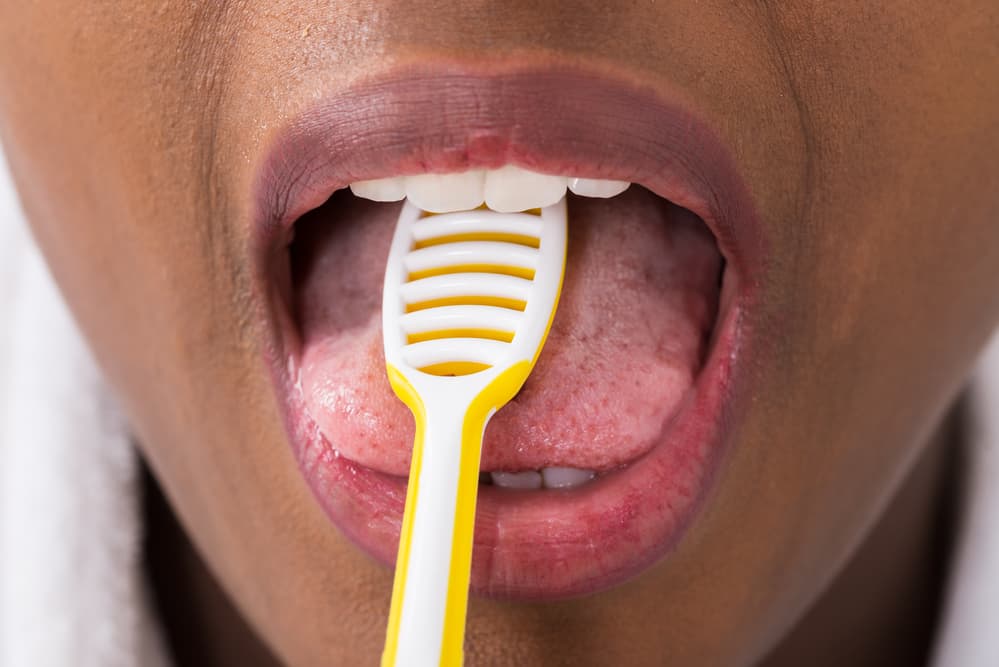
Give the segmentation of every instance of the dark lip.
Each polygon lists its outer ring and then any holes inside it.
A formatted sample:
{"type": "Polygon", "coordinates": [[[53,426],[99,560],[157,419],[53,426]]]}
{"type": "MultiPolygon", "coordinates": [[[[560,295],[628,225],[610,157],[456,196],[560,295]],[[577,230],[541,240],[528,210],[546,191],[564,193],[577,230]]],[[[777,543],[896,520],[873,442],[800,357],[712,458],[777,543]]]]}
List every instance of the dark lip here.
{"type": "Polygon", "coordinates": [[[751,318],[768,246],[748,190],[725,146],[689,106],[663,98],[656,90],[577,67],[499,69],[440,63],[401,69],[361,82],[308,108],[277,132],[257,170],[253,195],[257,281],[273,340],[267,359],[294,452],[306,481],[331,520],[360,547],[386,564],[393,564],[405,490],[404,481],[361,467],[338,456],[312,423],[296,387],[297,338],[287,305],[286,286],[275,280],[275,263],[283,261],[294,221],[350,182],[393,175],[496,167],[509,163],[544,172],[634,181],[700,216],[715,235],[727,265],[722,306],[709,355],[686,401],[665,431],[662,443],[630,467],[576,490],[519,497],[491,491],[480,496],[471,588],[477,593],[521,599],[548,599],[595,592],[634,576],[673,548],[703,503],[745,404],[744,362],[751,339],[751,318]],[[546,542],[526,529],[501,537],[495,528],[501,514],[511,508],[541,517],[554,512],[575,513],[579,525],[559,543],[546,542]]]}

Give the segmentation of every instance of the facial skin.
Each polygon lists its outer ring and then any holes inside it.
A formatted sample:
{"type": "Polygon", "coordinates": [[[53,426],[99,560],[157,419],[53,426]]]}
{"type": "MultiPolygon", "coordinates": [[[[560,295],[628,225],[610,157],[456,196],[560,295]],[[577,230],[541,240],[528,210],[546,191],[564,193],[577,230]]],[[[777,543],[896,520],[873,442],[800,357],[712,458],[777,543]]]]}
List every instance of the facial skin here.
{"type": "MultiPolygon", "coordinates": [[[[987,0],[946,3],[783,3],[666,2],[626,5],[480,1],[461,3],[366,2],[184,3],[8,3],[0,12],[0,133],[33,230],[65,295],[130,415],[142,452],[209,568],[264,642],[287,664],[373,664],[381,651],[392,573],[364,556],[326,519],[296,468],[265,364],[267,336],[255,318],[249,225],[253,171],[276,128],[320,97],[401,65],[438,60],[490,64],[554,63],[601,67],[692,104],[729,147],[772,245],[755,316],[758,352],[748,363],[753,400],[702,510],[676,549],[634,581],[590,597],[545,605],[473,600],[469,612],[467,664],[541,664],[555,654],[574,664],[746,664],[765,654],[787,633],[856,549],[921,454],[999,317],[999,40],[999,6],[987,0]]],[[[900,551],[893,562],[917,557],[900,551]]]]}

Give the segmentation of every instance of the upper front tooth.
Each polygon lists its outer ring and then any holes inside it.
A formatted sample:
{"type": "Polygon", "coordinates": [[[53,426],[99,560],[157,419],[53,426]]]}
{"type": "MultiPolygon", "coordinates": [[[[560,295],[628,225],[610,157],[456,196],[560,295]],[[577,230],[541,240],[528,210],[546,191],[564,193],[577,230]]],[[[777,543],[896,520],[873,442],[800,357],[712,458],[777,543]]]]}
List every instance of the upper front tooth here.
{"type": "Polygon", "coordinates": [[[406,185],[403,176],[386,178],[355,182],[350,185],[350,189],[355,196],[381,202],[399,201],[406,197],[406,185]]]}
{"type": "Polygon", "coordinates": [[[595,471],[565,467],[547,467],[542,469],[541,473],[545,488],[571,488],[584,483],[592,479],[595,475],[595,471]]]}
{"type": "Polygon", "coordinates": [[[406,195],[414,205],[426,211],[437,213],[441,213],[474,209],[482,204],[485,175],[480,169],[461,173],[441,174],[422,174],[405,177],[406,195]]]}
{"type": "Polygon", "coordinates": [[[555,204],[564,197],[567,185],[567,177],[541,174],[510,165],[489,171],[486,175],[484,193],[485,202],[490,209],[500,212],[518,212],[536,208],[541,208],[555,204]]]}
{"type": "Polygon", "coordinates": [[[600,179],[570,178],[568,181],[568,187],[575,194],[581,196],[601,198],[610,198],[622,193],[629,187],[630,183],[626,181],[621,181],[600,179]]]}
{"type": "Polygon", "coordinates": [[[356,196],[381,202],[397,201],[407,196],[418,207],[429,212],[440,213],[475,209],[484,202],[492,209],[501,212],[518,212],[548,206],[558,202],[564,195],[567,188],[577,195],[586,197],[609,198],[624,192],[629,186],[630,182],[602,179],[574,178],[536,173],[510,165],[487,171],[477,170],[447,174],[423,174],[404,177],[394,177],[355,182],[349,186],[356,196]]]}

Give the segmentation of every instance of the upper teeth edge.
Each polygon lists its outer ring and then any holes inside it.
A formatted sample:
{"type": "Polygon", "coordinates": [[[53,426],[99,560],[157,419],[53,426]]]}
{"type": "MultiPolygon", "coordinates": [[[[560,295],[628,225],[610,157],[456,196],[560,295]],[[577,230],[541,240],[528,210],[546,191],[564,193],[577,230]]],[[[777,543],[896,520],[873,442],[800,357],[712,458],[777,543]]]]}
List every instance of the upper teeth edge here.
{"type": "Polygon", "coordinates": [[[511,165],[507,165],[497,169],[469,171],[445,174],[424,174],[383,178],[352,183],[349,187],[355,196],[381,202],[397,201],[407,198],[416,206],[428,212],[441,213],[474,209],[483,204],[496,212],[518,212],[549,206],[559,201],[564,196],[567,189],[577,195],[588,197],[607,198],[615,196],[626,190],[631,183],[624,181],[581,178],[542,174],[511,165]]]}

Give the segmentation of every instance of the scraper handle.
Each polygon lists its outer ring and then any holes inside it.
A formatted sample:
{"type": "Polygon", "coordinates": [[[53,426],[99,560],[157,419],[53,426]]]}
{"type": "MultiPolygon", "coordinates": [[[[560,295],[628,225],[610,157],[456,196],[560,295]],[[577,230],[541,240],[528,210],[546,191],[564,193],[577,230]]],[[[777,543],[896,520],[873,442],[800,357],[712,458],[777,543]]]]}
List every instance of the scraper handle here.
{"type": "Polygon", "coordinates": [[[453,404],[448,409],[432,410],[425,417],[415,413],[417,425],[397,561],[388,629],[381,667],[460,667],[463,660],[463,641],[467,606],[482,439],[488,416],[466,409],[459,413],[453,404]]]}

